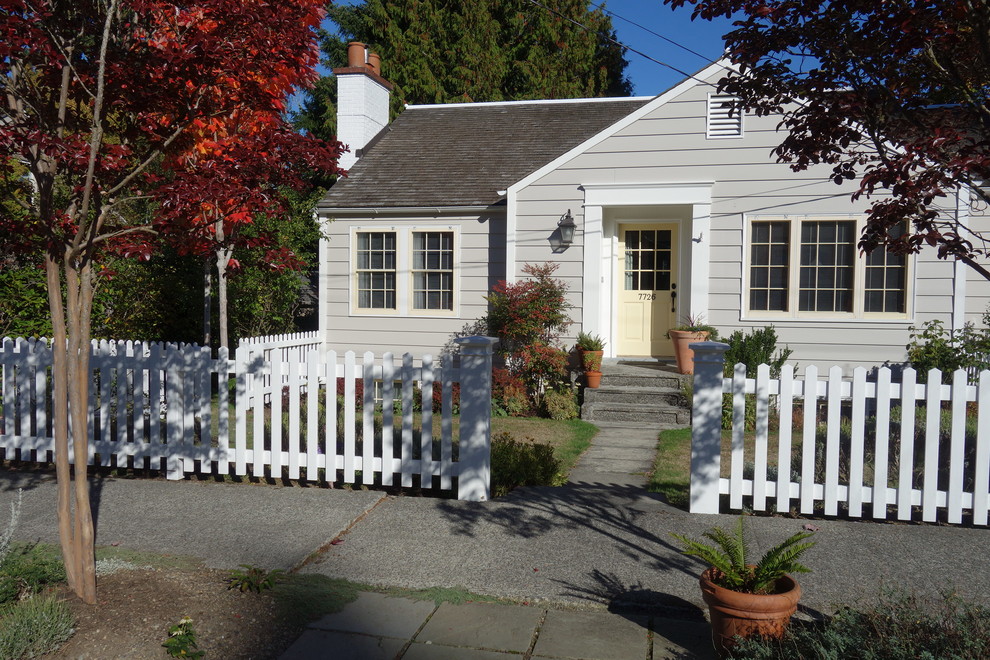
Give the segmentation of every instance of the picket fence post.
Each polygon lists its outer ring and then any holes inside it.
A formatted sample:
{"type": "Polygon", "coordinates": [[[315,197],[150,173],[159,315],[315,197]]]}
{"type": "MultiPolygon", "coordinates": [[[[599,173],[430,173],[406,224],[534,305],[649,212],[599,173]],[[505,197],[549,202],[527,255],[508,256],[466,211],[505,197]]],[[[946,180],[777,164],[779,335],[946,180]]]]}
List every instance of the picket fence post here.
{"type": "Polygon", "coordinates": [[[694,373],[692,419],[690,502],[690,513],[719,513],[719,498],[723,375],[724,355],[730,346],[719,342],[697,342],[689,345],[694,352],[694,373]]]}
{"type": "Polygon", "coordinates": [[[458,500],[485,501],[490,500],[490,463],[492,360],[493,349],[498,340],[491,337],[474,336],[454,339],[461,349],[460,372],[460,417],[458,500]]]}

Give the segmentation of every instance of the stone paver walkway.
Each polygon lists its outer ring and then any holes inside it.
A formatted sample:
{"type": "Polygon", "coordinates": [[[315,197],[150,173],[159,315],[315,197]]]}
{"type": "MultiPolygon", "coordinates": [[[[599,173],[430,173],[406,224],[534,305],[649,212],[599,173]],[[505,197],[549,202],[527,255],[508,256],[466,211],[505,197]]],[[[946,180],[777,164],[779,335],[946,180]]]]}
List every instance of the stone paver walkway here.
{"type": "Polygon", "coordinates": [[[473,602],[437,605],[432,602],[390,597],[373,593],[364,593],[342,610],[310,625],[305,634],[282,656],[282,660],[495,660],[506,658],[521,660],[660,660],[668,658],[712,658],[708,624],[703,621],[684,621],[639,614],[552,609],[536,606],[473,602]]]}

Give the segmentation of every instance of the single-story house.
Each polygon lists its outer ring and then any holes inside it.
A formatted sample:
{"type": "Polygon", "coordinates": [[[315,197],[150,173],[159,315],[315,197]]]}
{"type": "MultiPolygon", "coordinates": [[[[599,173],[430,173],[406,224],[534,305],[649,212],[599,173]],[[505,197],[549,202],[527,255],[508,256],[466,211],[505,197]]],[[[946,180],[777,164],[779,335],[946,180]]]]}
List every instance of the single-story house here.
{"type": "MultiPolygon", "coordinates": [[[[907,258],[881,252],[860,256],[857,246],[868,201],[851,202],[849,189],[830,182],[827,167],[796,173],[770,153],[779,142],[778,119],[736,113],[715,90],[725,65],[716,62],[656,97],[410,106],[388,124],[388,84],[362,46],[353,48],[349,66],[336,70],[340,91],[339,138],[350,146],[349,174],[330,189],[317,208],[327,234],[321,249],[320,328],[329,347],[339,351],[437,353],[453,335],[486,313],[486,295],[498,280],[519,281],[526,263],[558,263],[557,276],[569,285],[574,337],[582,329],[606,338],[606,357],[648,358],[672,355],[666,331],[689,317],[700,317],[724,332],[773,325],[798,364],[864,366],[904,362],[910,327],[938,318],[950,329],[979,319],[990,300],[990,285],[964,265],[937,259],[933,249],[907,258]],[[576,228],[571,242],[560,231],[573,220],[576,228]]],[[[969,198],[961,194],[956,208],[945,209],[968,225],[975,213],[969,198]]]]}

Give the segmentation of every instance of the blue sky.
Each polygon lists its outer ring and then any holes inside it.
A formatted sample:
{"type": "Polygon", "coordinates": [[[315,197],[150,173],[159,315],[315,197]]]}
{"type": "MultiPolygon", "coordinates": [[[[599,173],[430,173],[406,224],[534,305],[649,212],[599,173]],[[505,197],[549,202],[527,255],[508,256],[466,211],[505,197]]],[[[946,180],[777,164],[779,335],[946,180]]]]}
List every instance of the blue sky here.
{"type": "MultiPolygon", "coordinates": [[[[731,29],[730,21],[709,22],[701,20],[691,21],[691,6],[674,11],[659,0],[606,0],[605,9],[613,14],[611,18],[620,42],[668,66],[650,60],[632,51],[627,51],[626,58],[629,63],[627,74],[634,86],[633,93],[638,96],[652,96],[660,93],[702,68],[710,61],[717,59],[723,51],[722,35],[731,29]],[[675,42],[697,53],[693,54],[671,42],[675,42]]],[[[344,0],[339,4],[355,4],[360,0],[344,0]]],[[[555,0],[540,0],[551,8],[555,0]]],[[[601,0],[591,0],[592,5],[598,5],[601,0]]]]}
{"type": "Polygon", "coordinates": [[[670,66],[665,66],[628,50],[625,57],[629,63],[627,74],[634,86],[634,96],[652,96],[660,93],[704,67],[709,62],[719,58],[723,50],[722,34],[731,30],[731,22],[727,20],[712,22],[701,20],[691,21],[691,6],[673,10],[658,0],[606,0],[605,9],[612,13],[612,22],[620,42],[670,66]],[[675,42],[698,54],[692,53],[670,42],[675,42]]]}

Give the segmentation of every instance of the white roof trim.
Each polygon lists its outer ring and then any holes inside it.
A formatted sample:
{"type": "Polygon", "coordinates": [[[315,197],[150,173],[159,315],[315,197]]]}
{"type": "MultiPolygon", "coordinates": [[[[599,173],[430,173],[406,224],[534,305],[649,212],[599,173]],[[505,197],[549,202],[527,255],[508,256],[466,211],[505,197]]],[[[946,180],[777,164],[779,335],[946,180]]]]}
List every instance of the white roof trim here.
{"type": "Polygon", "coordinates": [[[533,105],[569,104],[580,103],[610,103],[636,101],[654,98],[646,96],[638,97],[605,97],[558,99],[544,99],[492,102],[474,102],[439,104],[426,104],[420,105],[406,104],[404,108],[408,110],[445,108],[486,107],[533,105]]]}
{"type": "Polygon", "coordinates": [[[516,192],[594,146],[680,95],[699,84],[704,84],[698,79],[707,79],[717,71],[728,69],[725,59],[715,62],[662,94],[655,97],[648,103],[602,131],[510,186],[509,190],[516,192]]]}
{"type": "Polygon", "coordinates": [[[428,206],[396,207],[344,207],[322,206],[318,205],[316,211],[322,216],[331,217],[337,215],[341,215],[365,217],[373,217],[411,214],[420,215],[431,215],[464,214],[471,215],[482,213],[504,214],[506,210],[505,205],[445,206],[432,205],[428,206]]]}

